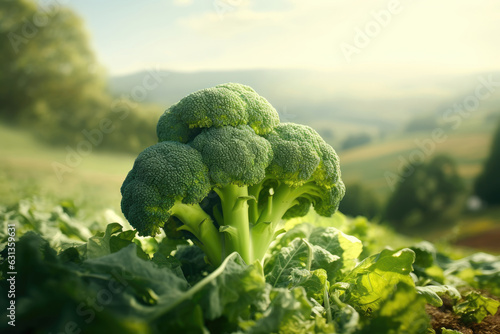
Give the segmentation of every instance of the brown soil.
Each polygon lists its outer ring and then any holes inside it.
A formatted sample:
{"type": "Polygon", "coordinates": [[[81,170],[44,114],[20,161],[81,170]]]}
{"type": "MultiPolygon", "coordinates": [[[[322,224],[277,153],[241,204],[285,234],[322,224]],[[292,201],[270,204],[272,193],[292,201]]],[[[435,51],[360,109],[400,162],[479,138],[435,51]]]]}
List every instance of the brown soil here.
{"type": "Polygon", "coordinates": [[[456,245],[474,248],[492,252],[499,253],[500,251],[500,228],[490,230],[483,233],[460,240],[456,242],[456,245]]]}
{"type": "Polygon", "coordinates": [[[452,303],[448,300],[444,299],[444,305],[438,308],[427,304],[426,308],[427,312],[431,317],[431,323],[432,327],[436,332],[438,334],[442,334],[441,328],[456,330],[464,334],[500,334],[500,308],[494,316],[488,316],[480,323],[465,324],[460,318],[460,317],[453,313],[452,308],[452,303]]]}

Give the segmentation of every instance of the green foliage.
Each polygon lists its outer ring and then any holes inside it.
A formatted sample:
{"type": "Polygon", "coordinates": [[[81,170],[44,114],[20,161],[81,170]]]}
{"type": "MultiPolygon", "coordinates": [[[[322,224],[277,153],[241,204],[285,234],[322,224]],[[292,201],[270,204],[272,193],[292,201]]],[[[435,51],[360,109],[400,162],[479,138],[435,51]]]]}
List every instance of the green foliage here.
{"type": "Polygon", "coordinates": [[[447,328],[442,328],[441,331],[442,334],[463,334],[462,332],[454,330],[446,329],[447,328]]]}
{"type": "Polygon", "coordinates": [[[188,238],[205,251],[209,262],[216,265],[234,251],[238,252],[246,263],[251,263],[256,259],[263,259],[271,242],[281,233],[283,220],[306,215],[312,205],[317,213],[328,217],[335,213],[345,192],[337,154],[311,127],[290,123],[279,123],[278,112],[251,88],[240,84],[228,83],[195,92],[185,97],[167,110],[160,118],[157,125],[159,143],[144,150],[137,158],[121,189],[122,195],[122,211],[131,224],[143,235],[156,236],[162,227],[170,239],[188,238]]]}
{"type": "Polygon", "coordinates": [[[431,131],[437,128],[438,126],[437,120],[437,116],[431,114],[426,116],[414,118],[408,122],[408,123],[405,128],[405,132],[410,132],[431,131]]]}
{"type": "MultiPolygon", "coordinates": [[[[134,230],[125,230],[117,223],[108,225],[104,232],[98,232],[85,243],[59,245],[50,239],[58,238],[57,233],[49,233],[42,237],[36,223],[20,218],[26,210],[19,206],[12,210],[0,209],[0,239],[7,241],[7,224],[16,223],[16,332],[62,332],[67,330],[68,322],[74,330],[96,333],[163,333],[167,328],[169,333],[338,333],[349,334],[372,333],[427,333],[430,326],[425,304],[437,305],[441,296],[446,295],[455,303],[455,313],[476,322],[496,312],[499,303],[476,292],[467,295],[462,300],[455,287],[471,289],[470,285],[461,279],[468,268],[475,268],[477,277],[500,272],[493,263],[500,263],[497,258],[480,253],[460,260],[453,260],[437,251],[431,244],[421,244],[398,250],[386,249],[363,258],[362,243],[357,237],[346,234],[331,226],[320,226],[326,220],[336,224],[345,218],[308,218],[317,223],[299,223],[279,238],[265,261],[246,264],[237,253],[232,253],[217,267],[206,264],[203,259],[204,254],[197,245],[182,244],[172,247],[171,240],[163,237],[136,239],[134,230]],[[428,280],[425,269],[437,266],[445,272],[444,285],[428,280]],[[412,271],[412,263],[420,265],[421,271],[412,271]]],[[[0,293],[6,297],[9,287],[8,246],[0,252],[0,293]]],[[[63,204],[60,211],[33,207],[30,212],[41,223],[53,224],[58,215],[64,217],[63,204]]],[[[6,317],[8,298],[1,298],[0,303],[0,316],[6,317]]],[[[370,243],[366,233],[359,226],[351,230],[358,236],[365,235],[363,242],[370,243]]],[[[3,321],[0,328],[3,332],[12,329],[3,321]]],[[[59,234],[66,235],[70,230],[62,228],[59,234]]]]}
{"type": "MultiPolygon", "coordinates": [[[[99,117],[110,102],[106,94],[103,77],[99,75],[94,55],[89,46],[88,39],[80,19],[71,11],[61,6],[37,6],[36,2],[24,0],[22,1],[3,1],[0,10],[0,31],[2,35],[1,44],[0,98],[2,102],[1,113],[5,118],[18,121],[36,123],[41,130],[47,127],[60,132],[50,136],[54,139],[64,131],[81,129],[82,124],[89,125],[89,114],[99,117]]],[[[48,131],[39,131],[39,134],[48,134],[48,131]]]]}
{"type": "Polygon", "coordinates": [[[412,270],[412,264],[415,257],[414,252],[409,249],[405,249],[397,251],[385,250],[364,260],[342,280],[349,285],[349,287],[343,296],[344,300],[355,307],[358,311],[368,315],[380,310],[382,302],[387,299],[387,294],[400,282],[413,286],[413,282],[409,274],[412,270]]]}
{"type": "Polygon", "coordinates": [[[369,135],[365,133],[360,133],[362,134],[357,134],[348,136],[346,139],[344,139],[341,145],[341,149],[344,150],[348,150],[356,147],[365,145],[371,142],[372,140],[373,139],[369,135]]]}
{"type": "Polygon", "coordinates": [[[0,41],[0,114],[1,120],[29,129],[36,137],[57,145],[76,145],[85,140],[93,148],[104,148],[125,151],[138,152],[155,141],[154,134],[144,130],[154,126],[157,116],[152,114],[149,106],[141,105],[127,98],[114,99],[108,92],[105,77],[90,46],[89,39],[81,19],[71,10],[58,3],[40,3],[30,0],[2,1],[0,5],[0,35],[5,36],[0,41]]]}
{"type": "Polygon", "coordinates": [[[500,204],[500,179],[498,176],[498,172],[500,169],[500,124],[499,122],[491,143],[489,156],[485,162],[481,173],[475,181],[475,192],[485,203],[492,205],[496,205],[500,204]]]}
{"type": "Polygon", "coordinates": [[[457,171],[455,163],[450,157],[440,155],[434,157],[430,162],[414,166],[410,165],[405,168],[413,172],[399,184],[389,199],[384,214],[384,219],[400,231],[417,233],[424,228],[430,228],[436,224],[443,225],[454,223],[460,212],[464,196],[464,184],[457,171]]]}
{"type": "Polygon", "coordinates": [[[412,286],[405,283],[398,283],[393,291],[381,303],[380,307],[372,316],[372,320],[367,325],[363,327],[360,333],[386,333],[391,334],[408,333],[426,333],[429,324],[427,315],[425,311],[425,299],[417,294],[412,286]]]}
{"type": "Polygon", "coordinates": [[[500,302],[497,301],[484,296],[476,292],[471,292],[465,296],[465,301],[455,306],[454,309],[455,313],[461,316],[462,320],[467,323],[473,322],[478,323],[484,320],[485,317],[489,315],[494,315],[497,311],[500,305],[500,302]]]}
{"type": "Polygon", "coordinates": [[[427,302],[431,305],[438,307],[442,306],[443,302],[441,296],[447,296],[453,300],[451,301],[457,302],[461,297],[461,295],[455,287],[446,285],[430,285],[428,286],[418,286],[417,291],[420,295],[424,296],[427,302]]]}
{"type": "Polygon", "coordinates": [[[348,190],[345,195],[339,206],[339,210],[343,213],[350,216],[363,216],[372,219],[380,215],[382,210],[381,203],[375,193],[365,187],[360,183],[354,183],[352,184],[347,184],[346,187],[348,190]]]}

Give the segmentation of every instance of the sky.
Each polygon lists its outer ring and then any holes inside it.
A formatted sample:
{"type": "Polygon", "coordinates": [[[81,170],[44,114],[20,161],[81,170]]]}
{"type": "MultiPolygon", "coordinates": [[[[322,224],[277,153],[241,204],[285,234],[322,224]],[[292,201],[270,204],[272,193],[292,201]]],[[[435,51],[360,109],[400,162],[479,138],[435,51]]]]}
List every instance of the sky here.
{"type": "Polygon", "coordinates": [[[83,18],[100,63],[113,75],[126,74],[146,69],[157,68],[175,71],[254,69],[305,69],[330,70],[348,74],[367,73],[400,76],[411,76],[425,73],[460,74],[500,70],[500,1],[492,0],[301,0],[147,0],[140,1],[124,0],[67,0],[63,1],[83,18]]]}

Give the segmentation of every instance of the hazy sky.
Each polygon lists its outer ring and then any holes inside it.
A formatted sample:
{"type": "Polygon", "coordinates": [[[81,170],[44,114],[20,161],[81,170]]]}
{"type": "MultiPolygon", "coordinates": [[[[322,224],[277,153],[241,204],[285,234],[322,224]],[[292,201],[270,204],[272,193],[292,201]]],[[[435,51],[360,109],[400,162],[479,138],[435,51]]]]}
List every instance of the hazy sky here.
{"type": "Polygon", "coordinates": [[[268,68],[300,68],[329,69],[349,73],[377,72],[403,76],[421,73],[467,73],[500,69],[500,1],[494,0],[318,0],[145,0],[141,1],[121,0],[66,0],[67,4],[84,18],[100,62],[113,74],[123,74],[154,67],[181,71],[268,68]]]}

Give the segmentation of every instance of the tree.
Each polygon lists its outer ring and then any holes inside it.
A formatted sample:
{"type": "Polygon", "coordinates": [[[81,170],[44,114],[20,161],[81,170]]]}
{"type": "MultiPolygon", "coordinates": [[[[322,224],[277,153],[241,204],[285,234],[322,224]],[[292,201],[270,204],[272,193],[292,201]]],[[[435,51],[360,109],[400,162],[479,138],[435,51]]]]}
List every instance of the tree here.
{"type": "Polygon", "coordinates": [[[464,183],[457,171],[455,162],[447,156],[440,155],[433,158],[430,162],[413,167],[414,172],[400,183],[388,200],[383,218],[401,232],[416,232],[424,227],[428,229],[441,225],[447,225],[454,223],[461,211],[464,198],[464,183]]]}
{"type": "Polygon", "coordinates": [[[366,188],[359,183],[353,183],[351,184],[347,184],[346,187],[347,191],[343,199],[340,203],[339,210],[344,214],[352,216],[364,216],[370,219],[374,218],[380,214],[381,208],[380,202],[375,194],[370,190],[366,188]]]}
{"type": "Polygon", "coordinates": [[[407,132],[415,132],[426,131],[434,129],[438,126],[437,119],[436,115],[429,115],[421,116],[414,118],[407,123],[405,130],[407,132]]]}
{"type": "Polygon", "coordinates": [[[347,150],[356,147],[360,146],[365,145],[371,142],[372,139],[369,134],[363,133],[359,134],[356,134],[348,136],[342,143],[341,145],[341,149],[343,150],[347,150]]]}
{"type": "Polygon", "coordinates": [[[26,0],[0,2],[0,45],[0,115],[5,120],[25,125],[36,124],[35,129],[51,130],[38,132],[43,135],[50,132],[50,137],[57,138],[58,132],[67,133],[87,127],[97,126],[99,120],[109,107],[110,97],[106,92],[104,76],[100,74],[99,68],[80,19],[71,11],[54,2],[49,5],[26,0]]]}
{"type": "Polygon", "coordinates": [[[155,116],[151,111],[151,107],[132,101],[128,98],[113,99],[107,88],[106,78],[97,62],[81,19],[69,9],[56,2],[43,2],[37,3],[31,0],[0,1],[0,74],[0,119],[29,129],[36,135],[49,142],[64,145],[75,145],[86,143],[86,149],[103,148],[126,151],[138,152],[155,142],[154,127],[163,108],[158,108],[155,116]]]}
{"type": "Polygon", "coordinates": [[[499,175],[500,169],[500,122],[499,122],[490,147],[490,153],[484,165],[482,172],[475,181],[474,187],[476,195],[487,204],[492,205],[500,205],[500,179],[499,175]]]}

